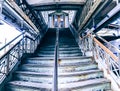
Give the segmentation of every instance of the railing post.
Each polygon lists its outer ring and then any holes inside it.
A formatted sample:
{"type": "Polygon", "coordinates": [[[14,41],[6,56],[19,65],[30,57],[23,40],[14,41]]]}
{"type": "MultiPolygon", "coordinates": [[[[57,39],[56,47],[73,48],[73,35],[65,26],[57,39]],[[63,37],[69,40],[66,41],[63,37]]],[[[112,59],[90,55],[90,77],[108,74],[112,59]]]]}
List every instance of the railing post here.
{"type": "Polygon", "coordinates": [[[20,45],[20,41],[17,47],[18,55],[18,60],[20,60],[20,51],[21,53],[20,45]]]}
{"type": "Polygon", "coordinates": [[[55,51],[55,58],[54,67],[54,71],[53,80],[54,78],[53,87],[53,91],[58,91],[58,59],[59,53],[58,55],[59,42],[59,29],[57,29],[56,32],[56,38],[55,51]]]}
{"type": "Polygon", "coordinates": [[[2,11],[3,5],[2,5],[4,0],[0,0],[0,22],[1,24],[2,15],[2,11]]]}
{"type": "Polygon", "coordinates": [[[33,41],[34,45],[33,43],[34,47],[33,46],[34,50],[32,51],[35,51],[35,45],[36,45],[35,41],[37,41],[37,39],[33,41]]]}
{"type": "Polygon", "coordinates": [[[23,33],[23,34],[22,38],[23,36],[22,41],[22,54],[26,53],[25,52],[25,42],[24,44],[25,40],[25,35],[24,34],[26,33],[23,33]]]}
{"type": "Polygon", "coordinates": [[[30,53],[32,53],[33,47],[33,43],[31,39],[30,40],[29,45],[30,49],[30,53]]]}
{"type": "Polygon", "coordinates": [[[25,53],[29,52],[28,51],[27,44],[27,39],[25,35],[25,53]]]}
{"type": "Polygon", "coordinates": [[[118,54],[118,58],[119,68],[119,77],[120,75],[120,51],[118,54]]]}
{"type": "Polygon", "coordinates": [[[5,74],[8,75],[9,71],[9,52],[7,56],[6,55],[5,67],[5,74]]]}

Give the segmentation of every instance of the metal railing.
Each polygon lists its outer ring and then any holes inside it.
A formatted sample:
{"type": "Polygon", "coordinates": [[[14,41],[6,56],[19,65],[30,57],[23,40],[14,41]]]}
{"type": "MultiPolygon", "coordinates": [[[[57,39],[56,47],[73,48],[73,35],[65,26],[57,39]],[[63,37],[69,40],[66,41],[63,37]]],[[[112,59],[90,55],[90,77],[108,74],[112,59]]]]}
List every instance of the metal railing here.
{"type": "Polygon", "coordinates": [[[53,91],[58,91],[58,66],[59,52],[59,28],[57,28],[56,33],[56,38],[55,51],[55,55],[54,68],[53,81],[54,79],[53,86],[53,91]]]}
{"type": "Polygon", "coordinates": [[[120,76],[120,50],[118,49],[114,46],[99,36],[100,40],[101,38],[106,44],[107,42],[110,47],[108,47],[108,48],[101,43],[92,35],[90,34],[82,38],[80,38],[81,40],[81,46],[82,50],[84,53],[88,51],[91,51],[96,62],[97,61],[100,65],[101,63],[102,68],[106,69],[107,71],[111,76],[118,85],[119,83],[119,87],[120,85],[119,80],[118,80],[120,76]],[[119,55],[117,57],[109,48],[114,48],[112,49],[116,50],[119,55]]]}
{"type": "Polygon", "coordinates": [[[24,53],[33,53],[37,47],[37,46],[40,42],[40,35],[36,35],[38,36],[36,38],[32,38],[26,35],[25,31],[24,33],[21,34],[15,38],[11,41],[1,48],[0,49],[1,52],[3,50],[11,44],[15,42],[15,44],[8,50],[6,50],[8,51],[1,56],[3,57],[0,57],[0,75],[3,75],[1,76],[0,77],[8,75],[13,68],[16,64],[16,63],[20,62],[21,59],[24,53]],[[19,40],[16,42],[14,41],[19,40]]]}

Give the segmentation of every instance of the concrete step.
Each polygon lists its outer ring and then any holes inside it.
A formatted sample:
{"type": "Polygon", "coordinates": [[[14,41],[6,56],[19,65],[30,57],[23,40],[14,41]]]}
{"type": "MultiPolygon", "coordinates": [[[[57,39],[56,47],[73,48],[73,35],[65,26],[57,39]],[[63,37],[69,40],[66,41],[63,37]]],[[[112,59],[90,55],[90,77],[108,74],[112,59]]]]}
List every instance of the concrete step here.
{"type": "Polygon", "coordinates": [[[27,71],[34,72],[45,73],[49,73],[49,74],[53,73],[53,67],[48,66],[50,67],[42,67],[44,66],[40,67],[42,66],[39,67],[39,65],[22,65],[19,70],[22,71],[27,71]]]}
{"type": "Polygon", "coordinates": [[[39,47],[40,49],[47,48],[55,48],[55,44],[52,45],[48,44],[46,45],[40,45],[39,47]]]}
{"type": "Polygon", "coordinates": [[[59,90],[60,91],[106,91],[106,90],[110,89],[110,81],[107,81],[109,80],[102,78],[98,78],[100,79],[92,79],[78,82],[71,83],[65,84],[58,84],[59,90]]]}
{"type": "Polygon", "coordinates": [[[58,72],[61,72],[59,73],[64,72],[77,72],[81,71],[90,70],[97,69],[98,68],[97,64],[93,64],[92,62],[91,64],[87,63],[89,64],[85,63],[86,64],[82,63],[84,64],[74,65],[69,66],[71,65],[66,66],[68,65],[64,66],[59,65],[58,70],[58,72]]]}
{"type": "MultiPolygon", "coordinates": [[[[24,63],[37,64],[53,64],[54,63],[54,59],[48,59],[34,58],[30,58],[26,60],[25,61],[24,63]]],[[[61,64],[68,64],[72,63],[85,62],[90,62],[88,61],[92,62],[92,59],[90,58],[80,58],[82,59],[78,58],[79,59],[75,58],[77,59],[59,59],[58,63],[61,64]]]]}
{"type": "Polygon", "coordinates": [[[52,81],[53,81],[53,76],[52,75],[49,75],[47,73],[44,74],[43,73],[39,73],[39,74],[37,72],[36,73],[35,72],[31,72],[31,73],[26,71],[26,72],[23,71],[23,72],[20,72],[19,71],[14,73],[14,80],[27,81],[28,82],[29,81],[29,82],[36,82],[36,83],[47,83],[47,84],[52,84],[52,81]],[[31,74],[32,73],[32,74],[31,74]]]}
{"type": "MultiPolygon", "coordinates": [[[[87,59],[91,60],[93,58],[91,57],[84,56],[81,56],[77,57],[65,57],[61,59],[63,60],[67,60],[65,61],[70,60],[81,60],[81,61],[85,59],[86,60],[87,59]]],[[[42,57],[34,57],[30,58],[27,59],[31,60],[54,60],[54,58],[42,57]]]]}
{"type": "MultiPolygon", "coordinates": [[[[81,60],[75,61],[77,60],[73,61],[69,61],[59,60],[58,62],[58,66],[61,67],[75,66],[79,66],[84,65],[92,64],[94,63],[90,63],[92,62],[88,60],[80,61],[81,60]]],[[[37,61],[33,61],[33,63],[28,62],[22,66],[27,66],[40,67],[53,67],[54,63],[54,61],[39,61],[35,62],[37,61]]]]}
{"type": "MultiPolygon", "coordinates": [[[[68,57],[69,55],[69,57],[82,56],[82,53],[75,53],[77,54],[73,53],[74,54],[70,53],[72,54],[59,54],[59,57],[68,57]]],[[[43,57],[55,57],[55,55],[53,54],[41,54],[37,53],[36,56],[43,57]]]]}
{"type": "MultiPolygon", "coordinates": [[[[66,50],[59,50],[59,54],[72,54],[75,53],[73,54],[79,53],[83,53],[79,50],[71,50],[73,51],[69,50],[70,51],[66,50]]],[[[55,51],[49,51],[45,50],[47,51],[41,50],[37,52],[40,54],[54,54],[55,51]]]]}
{"type": "MultiPolygon", "coordinates": [[[[98,78],[100,79],[95,79],[83,81],[71,83],[65,84],[58,84],[58,87],[59,91],[105,91],[109,89],[110,89],[110,81],[107,80],[103,78],[98,78]]],[[[17,81],[11,81],[13,82],[9,82],[7,86],[7,91],[52,91],[52,84],[48,84],[38,83],[33,82],[17,81]]]]}
{"type": "Polygon", "coordinates": [[[59,47],[64,47],[68,46],[71,47],[78,47],[78,44],[74,43],[59,43],[59,47]]]}
{"type": "Polygon", "coordinates": [[[67,72],[62,74],[58,74],[60,75],[58,78],[58,83],[61,84],[65,84],[77,82],[87,80],[101,78],[103,78],[103,73],[101,71],[97,70],[89,70],[87,71],[75,72],[71,72],[67,73],[67,72]],[[62,76],[61,77],[61,75],[62,75],[62,76]]]}
{"type": "Polygon", "coordinates": [[[19,81],[12,81],[8,83],[6,87],[6,91],[52,91],[52,84],[48,84],[38,83],[33,82],[19,81]]]}
{"type": "MultiPolygon", "coordinates": [[[[61,45],[60,47],[59,45],[59,50],[62,51],[67,51],[76,50],[80,50],[78,46],[70,45],[72,46],[66,45],[61,45]]],[[[55,48],[55,46],[43,46],[38,49],[41,51],[53,51],[55,48]]]]}
{"type": "MultiPolygon", "coordinates": [[[[78,60],[80,61],[70,61],[66,62],[68,61],[59,60],[58,63],[59,67],[63,67],[72,66],[78,66],[92,64],[97,64],[93,62],[86,59],[87,60],[82,61],[78,60]]],[[[53,67],[54,61],[49,61],[49,63],[46,61],[40,61],[38,65],[38,63],[34,64],[36,63],[27,63],[22,66],[27,66],[40,67],[53,67]]]]}
{"type": "MultiPolygon", "coordinates": [[[[69,83],[78,82],[84,80],[90,79],[101,78],[103,77],[103,73],[101,71],[97,70],[91,70],[87,71],[76,72],[66,73],[60,73],[58,79],[58,83],[61,84],[69,83]]],[[[42,73],[30,72],[25,72],[17,71],[15,74],[15,78],[16,80],[27,81],[34,82],[45,83],[52,84],[53,79],[51,78],[53,78],[52,74],[45,73],[47,74],[42,73]]]]}
{"type": "MultiPolygon", "coordinates": [[[[86,70],[97,69],[97,64],[93,63],[89,63],[87,62],[85,63],[77,64],[75,65],[71,64],[67,64],[63,65],[59,64],[58,71],[58,72],[62,73],[60,72],[74,72],[75,71],[76,72],[86,70]]],[[[21,70],[25,71],[40,72],[46,72],[44,73],[49,72],[49,73],[53,72],[53,66],[51,65],[47,66],[49,65],[32,64],[25,64],[21,66],[21,70]]]]}

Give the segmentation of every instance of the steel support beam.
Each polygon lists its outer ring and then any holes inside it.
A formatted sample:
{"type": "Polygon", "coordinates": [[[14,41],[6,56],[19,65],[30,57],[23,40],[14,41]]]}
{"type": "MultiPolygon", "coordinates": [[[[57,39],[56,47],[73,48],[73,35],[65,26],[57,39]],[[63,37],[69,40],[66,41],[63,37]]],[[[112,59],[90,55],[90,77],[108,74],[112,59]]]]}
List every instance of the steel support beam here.
{"type": "MultiPolygon", "coordinates": [[[[83,21],[80,25],[79,30],[78,28],[78,32],[80,32],[82,28],[83,28],[90,18],[94,13],[95,11],[101,3],[103,0],[96,0],[93,5],[90,9],[90,10],[87,15],[83,21]]],[[[81,17],[83,17],[82,15],[81,17]]],[[[83,10],[83,12],[84,12],[84,11],[83,10]]]]}
{"type": "Polygon", "coordinates": [[[9,0],[5,2],[14,9],[26,22],[37,32],[39,32],[39,31],[36,27],[31,21],[28,17],[19,7],[13,0],[9,0]]]}
{"type": "Polygon", "coordinates": [[[55,4],[51,5],[53,4],[49,5],[45,5],[41,6],[43,5],[39,6],[31,6],[33,10],[42,11],[46,11],[55,10],[59,10],[57,9],[62,10],[77,10],[81,9],[83,5],[75,4],[77,5],[71,4],[70,5],[64,4],[60,4],[62,5],[56,4],[58,5],[55,4]]]}
{"type": "Polygon", "coordinates": [[[1,25],[2,14],[3,2],[3,0],[0,0],[0,23],[1,25]]]}
{"type": "Polygon", "coordinates": [[[104,26],[112,22],[119,17],[120,17],[120,3],[118,4],[117,5],[117,6],[110,11],[105,18],[96,25],[96,26],[97,27],[92,30],[96,32],[99,30],[103,27],[106,27],[104,26]]]}

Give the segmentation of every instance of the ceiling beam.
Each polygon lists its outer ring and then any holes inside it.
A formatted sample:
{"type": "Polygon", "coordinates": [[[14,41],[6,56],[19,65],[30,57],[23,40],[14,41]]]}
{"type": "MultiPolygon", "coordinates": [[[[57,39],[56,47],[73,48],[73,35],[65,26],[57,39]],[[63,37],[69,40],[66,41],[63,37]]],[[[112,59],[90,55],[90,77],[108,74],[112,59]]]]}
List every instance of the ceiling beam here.
{"type": "Polygon", "coordinates": [[[77,10],[82,9],[80,8],[84,6],[83,5],[75,4],[59,4],[53,3],[55,4],[44,5],[36,6],[32,6],[30,7],[34,10],[43,11],[56,10],[58,9],[63,10],[77,10]]]}
{"type": "Polygon", "coordinates": [[[61,1],[63,0],[59,1],[48,1],[48,0],[41,2],[42,1],[37,2],[37,0],[32,0],[34,1],[30,0],[31,1],[27,0],[25,1],[31,6],[38,6],[51,5],[57,4],[62,5],[60,4],[64,5],[62,4],[72,5],[70,4],[79,5],[84,5],[86,2],[86,0],[83,0],[79,1],[81,0],[77,1],[78,0],[74,1],[69,1],[71,0],[67,1],[61,1]]]}
{"type": "MultiPolygon", "coordinates": [[[[94,13],[103,0],[96,0],[93,5],[90,9],[85,17],[80,25],[79,29],[78,30],[79,34],[82,28],[83,28],[90,18],[94,13]]],[[[81,17],[81,18],[85,16],[84,15],[82,16],[81,17]]],[[[84,10],[83,12],[85,12],[84,10]]],[[[86,5],[86,7],[87,7],[87,6],[86,5]]]]}

